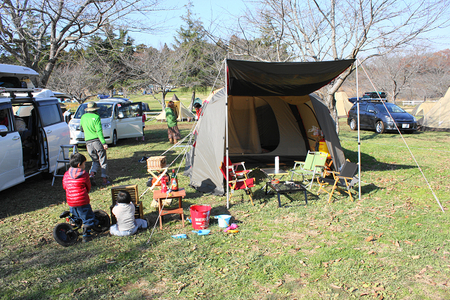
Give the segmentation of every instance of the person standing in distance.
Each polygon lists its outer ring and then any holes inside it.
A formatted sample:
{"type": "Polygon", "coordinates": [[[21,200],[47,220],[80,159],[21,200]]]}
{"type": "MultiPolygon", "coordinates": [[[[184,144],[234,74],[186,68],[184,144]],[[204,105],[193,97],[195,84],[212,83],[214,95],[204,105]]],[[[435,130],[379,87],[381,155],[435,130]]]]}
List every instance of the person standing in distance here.
{"type": "Polygon", "coordinates": [[[181,137],[179,130],[177,126],[177,117],[174,111],[175,109],[174,101],[170,100],[167,105],[165,111],[168,128],[168,137],[171,144],[177,144],[178,140],[182,138],[181,137]]]}
{"type": "Polygon", "coordinates": [[[104,138],[102,130],[102,126],[100,117],[97,112],[98,108],[95,102],[88,102],[85,110],[86,114],[83,114],[80,121],[81,129],[84,133],[87,151],[92,160],[92,165],[89,172],[91,182],[95,185],[94,178],[100,166],[101,169],[102,184],[106,185],[110,184],[107,173],[107,156],[106,151],[108,147],[104,138]]]}

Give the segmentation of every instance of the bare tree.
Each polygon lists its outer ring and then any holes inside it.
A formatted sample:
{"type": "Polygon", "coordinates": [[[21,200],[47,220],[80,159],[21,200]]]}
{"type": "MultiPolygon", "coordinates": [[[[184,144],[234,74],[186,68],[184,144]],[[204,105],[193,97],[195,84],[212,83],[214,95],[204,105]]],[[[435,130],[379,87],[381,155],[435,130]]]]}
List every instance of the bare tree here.
{"type": "Polygon", "coordinates": [[[53,74],[48,82],[47,87],[52,90],[66,93],[72,95],[78,102],[82,103],[87,97],[92,95],[97,88],[98,84],[98,80],[95,75],[95,70],[83,57],[82,59],[61,64],[54,68],[53,74]]]}
{"type": "Polygon", "coordinates": [[[168,48],[165,44],[161,51],[154,48],[148,48],[142,49],[134,54],[132,57],[124,58],[124,62],[132,71],[132,75],[136,80],[137,84],[141,87],[146,89],[151,85],[153,85],[152,93],[162,93],[162,99],[161,103],[163,110],[165,107],[165,97],[170,90],[170,88],[178,83],[181,74],[186,68],[186,62],[187,52],[180,49],[174,51],[168,48]]]}
{"type": "MultiPolygon", "coordinates": [[[[388,95],[388,100],[392,102],[396,101],[397,97],[403,93],[405,96],[408,92],[410,98],[411,85],[420,77],[420,73],[427,69],[425,56],[423,51],[415,47],[413,51],[394,51],[385,55],[374,58],[368,66],[367,70],[379,91],[386,91],[388,95]]],[[[370,88],[371,91],[374,88],[370,88]]]]}
{"type": "Polygon", "coordinates": [[[425,68],[419,72],[419,75],[413,83],[411,89],[414,94],[421,95],[422,100],[428,97],[437,99],[438,98],[443,97],[450,85],[450,49],[446,49],[435,53],[429,53],[421,59],[423,59],[425,68]]]}
{"type": "Polygon", "coordinates": [[[23,65],[33,68],[41,74],[40,85],[45,87],[54,68],[63,51],[71,44],[75,44],[96,33],[105,26],[112,24],[132,28],[132,24],[138,27],[144,28],[136,19],[136,15],[132,21],[133,12],[144,13],[157,10],[160,0],[79,0],[75,1],[53,0],[4,0],[0,7],[0,47],[12,55],[23,65]]]}
{"type": "MultiPolygon", "coordinates": [[[[436,99],[442,97],[449,87],[450,77],[450,49],[432,53],[426,51],[429,47],[421,46],[406,50],[394,51],[383,56],[375,57],[365,63],[364,70],[369,74],[370,78],[367,78],[363,72],[358,81],[359,87],[361,92],[368,91],[372,91],[374,87],[380,91],[388,92],[388,100],[394,102],[399,99],[418,100],[436,99]]],[[[353,72],[346,80],[342,87],[353,95],[356,84],[355,74],[353,72]]]]}
{"type": "MultiPolygon", "coordinates": [[[[446,0],[425,1],[367,0],[344,1],[330,0],[257,0],[259,11],[247,14],[247,22],[253,27],[265,27],[268,19],[277,32],[283,35],[277,37],[290,47],[290,51],[301,61],[316,61],[360,58],[361,63],[372,57],[383,55],[396,49],[410,45],[422,38],[427,38],[426,34],[440,26],[448,26],[449,22],[448,15],[450,2],[446,0]]],[[[350,67],[323,90],[323,97],[335,120],[337,120],[337,113],[335,107],[334,93],[339,89],[352,70],[350,67]]]]}

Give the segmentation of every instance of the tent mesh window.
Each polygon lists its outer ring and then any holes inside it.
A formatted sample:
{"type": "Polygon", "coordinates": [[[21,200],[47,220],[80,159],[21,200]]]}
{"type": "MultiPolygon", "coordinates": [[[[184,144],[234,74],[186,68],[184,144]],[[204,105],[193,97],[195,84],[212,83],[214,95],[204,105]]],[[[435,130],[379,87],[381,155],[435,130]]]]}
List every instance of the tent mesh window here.
{"type": "Polygon", "coordinates": [[[255,110],[258,128],[261,147],[263,150],[263,152],[270,152],[275,150],[278,146],[280,142],[280,136],[278,124],[274,113],[270,105],[266,101],[259,99],[255,105],[255,110]]]}
{"type": "Polygon", "coordinates": [[[311,141],[309,139],[304,125],[303,125],[301,116],[299,112],[299,108],[295,105],[291,105],[290,103],[289,108],[291,109],[292,113],[296,120],[300,131],[301,132],[305,142],[305,146],[307,149],[311,149],[311,144],[310,146],[311,141]]]}

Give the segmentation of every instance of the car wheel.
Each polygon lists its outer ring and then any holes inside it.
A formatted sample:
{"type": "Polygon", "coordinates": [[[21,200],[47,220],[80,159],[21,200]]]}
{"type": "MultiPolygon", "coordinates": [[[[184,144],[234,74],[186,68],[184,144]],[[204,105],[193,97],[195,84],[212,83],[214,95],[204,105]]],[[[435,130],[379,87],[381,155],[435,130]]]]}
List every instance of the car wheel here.
{"type": "Polygon", "coordinates": [[[351,130],[355,130],[357,129],[357,125],[355,120],[353,119],[351,119],[349,125],[351,130]]]}
{"type": "Polygon", "coordinates": [[[377,121],[376,126],[375,124],[375,129],[376,133],[381,134],[385,131],[385,127],[383,122],[381,121],[377,121]]]}
{"type": "Polygon", "coordinates": [[[117,134],[115,130],[114,129],[112,141],[112,146],[116,146],[118,141],[117,134]]]}

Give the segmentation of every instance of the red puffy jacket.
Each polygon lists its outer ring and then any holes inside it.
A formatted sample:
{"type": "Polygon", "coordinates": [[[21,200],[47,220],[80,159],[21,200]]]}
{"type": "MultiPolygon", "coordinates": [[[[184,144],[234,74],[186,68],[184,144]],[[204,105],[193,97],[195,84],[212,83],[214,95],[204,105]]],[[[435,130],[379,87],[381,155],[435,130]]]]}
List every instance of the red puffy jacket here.
{"type": "Polygon", "coordinates": [[[91,188],[91,182],[90,184],[89,174],[84,170],[80,168],[71,168],[63,175],[63,187],[66,191],[66,198],[67,202],[70,207],[76,207],[85,205],[90,203],[90,199],[88,194],[91,188]]]}

